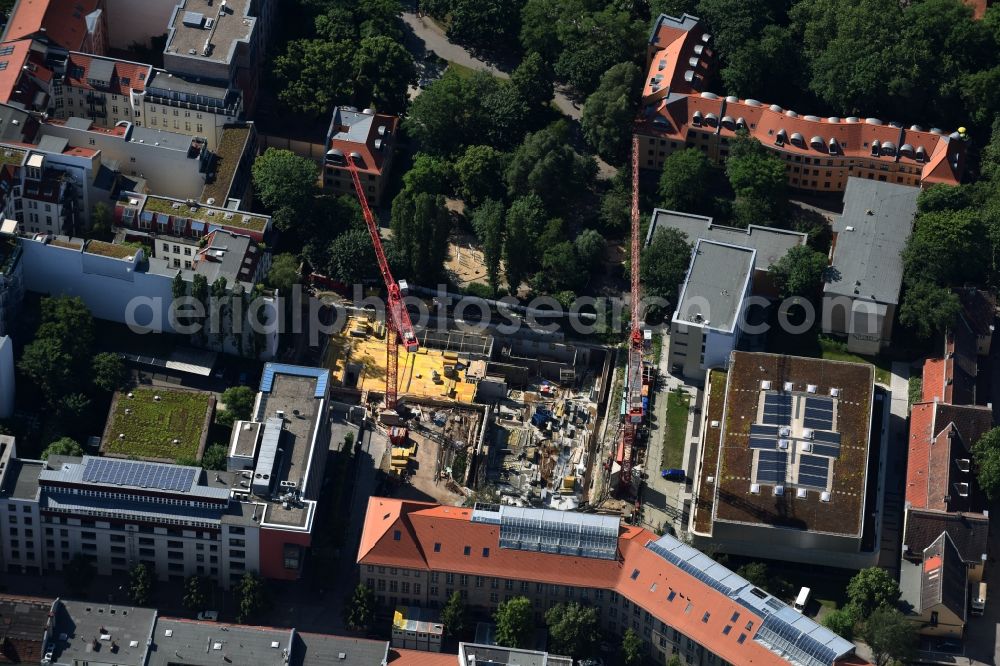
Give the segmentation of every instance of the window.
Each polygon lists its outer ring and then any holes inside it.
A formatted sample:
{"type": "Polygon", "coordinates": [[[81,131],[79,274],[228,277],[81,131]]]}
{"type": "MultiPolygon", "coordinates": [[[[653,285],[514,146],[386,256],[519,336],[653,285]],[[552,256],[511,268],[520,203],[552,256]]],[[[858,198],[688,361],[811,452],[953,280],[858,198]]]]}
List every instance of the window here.
{"type": "Polygon", "coordinates": [[[482,550],[483,557],[489,557],[490,551],[489,547],[484,547],[482,550]]]}
{"type": "Polygon", "coordinates": [[[482,576],[476,576],[475,582],[475,586],[478,588],[484,587],[483,586],[485,578],[482,576]]]}
{"type": "Polygon", "coordinates": [[[399,530],[395,530],[393,534],[393,540],[396,541],[400,541],[401,539],[401,531],[399,530]]]}
{"type": "Polygon", "coordinates": [[[465,546],[463,551],[465,556],[469,556],[471,553],[471,547],[469,546],[465,546]]]}
{"type": "Polygon", "coordinates": [[[436,553],[441,551],[441,543],[439,542],[435,542],[434,547],[434,552],[436,552],[436,553]]]}
{"type": "MultiPolygon", "coordinates": [[[[191,256],[191,247],[187,246],[185,247],[184,248],[184,255],[187,256],[191,256]]],[[[240,528],[241,530],[240,534],[242,534],[242,528],[240,528]]],[[[230,531],[232,532],[230,533],[236,533],[234,532],[230,531]]]]}
{"type": "Polygon", "coordinates": [[[493,603],[498,603],[499,599],[498,594],[494,592],[490,594],[490,602],[493,603]]]}

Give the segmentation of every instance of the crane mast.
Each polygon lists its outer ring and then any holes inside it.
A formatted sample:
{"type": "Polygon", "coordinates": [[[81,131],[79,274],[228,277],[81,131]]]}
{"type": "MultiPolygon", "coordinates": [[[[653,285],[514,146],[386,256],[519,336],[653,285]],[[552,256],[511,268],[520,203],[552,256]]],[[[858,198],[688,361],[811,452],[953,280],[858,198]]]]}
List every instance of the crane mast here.
{"type": "Polygon", "coordinates": [[[419,347],[410,317],[403,302],[400,287],[393,277],[383,248],[378,225],[370,208],[353,158],[348,157],[347,162],[354,186],[375,251],[378,265],[387,291],[386,314],[386,341],[387,365],[385,391],[386,410],[396,409],[398,385],[398,347],[401,343],[408,353],[416,352],[419,347]]]}
{"type": "Polygon", "coordinates": [[[640,259],[639,173],[639,137],[633,134],[631,163],[632,171],[631,215],[631,252],[630,263],[631,279],[630,328],[628,362],[624,385],[625,394],[627,398],[627,408],[622,429],[622,456],[620,485],[624,488],[631,487],[637,429],[643,418],[642,392],[642,365],[643,343],[639,303],[641,294],[639,269],[640,259]]]}

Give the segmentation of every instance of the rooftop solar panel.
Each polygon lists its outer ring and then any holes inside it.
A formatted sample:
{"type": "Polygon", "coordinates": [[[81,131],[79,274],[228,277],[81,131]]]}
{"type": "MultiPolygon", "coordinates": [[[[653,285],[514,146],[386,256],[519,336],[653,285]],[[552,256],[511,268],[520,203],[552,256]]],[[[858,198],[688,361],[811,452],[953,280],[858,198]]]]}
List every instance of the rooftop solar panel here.
{"type": "Polygon", "coordinates": [[[798,485],[811,487],[819,489],[826,489],[828,476],[824,475],[807,474],[799,472],[797,483],[798,485]]]}
{"type": "Polygon", "coordinates": [[[814,432],[814,440],[817,442],[840,445],[841,441],[841,435],[837,432],[814,432]]]}
{"type": "Polygon", "coordinates": [[[82,479],[88,482],[177,491],[186,491],[190,489],[198,472],[197,468],[104,458],[91,458],[86,461],[82,479]]]}
{"type": "Polygon", "coordinates": [[[776,426],[760,424],[751,424],[750,435],[766,435],[775,436],[778,434],[779,428],[776,426]]]}
{"type": "Polygon", "coordinates": [[[831,398],[817,397],[807,397],[805,402],[807,409],[819,409],[832,412],[833,410],[833,402],[831,398]]]}
{"type": "Polygon", "coordinates": [[[814,455],[802,455],[800,458],[800,466],[815,467],[820,467],[826,470],[829,466],[828,459],[814,455]]]}
{"type": "Polygon", "coordinates": [[[840,451],[839,446],[834,446],[818,444],[814,444],[812,448],[814,454],[835,458],[839,457],[840,451]]]}
{"type": "Polygon", "coordinates": [[[751,436],[749,442],[749,447],[753,449],[776,449],[777,440],[774,436],[768,437],[759,437],[751,436]]]}
{"type": "Polygon", "coordinates": [[[806,416],[803,420],[803,427],[815,430],[827,429],[832,427],[832,421],[826,418],[818,418],[806,416]]]}

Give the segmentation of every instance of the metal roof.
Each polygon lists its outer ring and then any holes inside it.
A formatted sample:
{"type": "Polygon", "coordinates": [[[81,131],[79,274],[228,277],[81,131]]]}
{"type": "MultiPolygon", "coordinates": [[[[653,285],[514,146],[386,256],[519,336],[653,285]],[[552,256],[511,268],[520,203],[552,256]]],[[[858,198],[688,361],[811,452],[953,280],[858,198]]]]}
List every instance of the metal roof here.
{"type": "Polygon", "coordinates": [[[198,499],[222,500],[229,498],[228,490],[201,485],[201,468],[177,465],[88,456],[83,456],[80,463],[62,463],[57,469],[43,469],[39,475],[39,481],[90,485],[112,489],[124,487],[142,490],[163,491],[181,494],[193,500],[198,499]]]}
{"type": "Polygon", "coordinates": [[[903,270],[902,251],[912,231],[920,188],[853,177],[849,177],[844,196],[844,211],[832,226],[837,235],[829,280],[824,287],[824,293],[889,304],[898,303],[903,270]]]}
{"type": "Polygon", "coordinates": [[[267,363],[263,372],[260,387],[260,392],[270,393],[272,389],[275,375],[282,374],[305,377],[312,377],[317,379],[314,397],[325,398],[329,381],[329,371],[325,369],[277,363],[267,363]]]}
{"type": "MultiPolygon", "coordinates": [[[[499,509],[500,547],[530,551],[536,551],[603,559],[614,559],[617,555],[617,545],[620,526],[619,516],[607,516],[543,509],[502,506],[499,509]]],[[[481,519],[484,512],[480,509],[478,522],[486,522],[481,519]]]]}

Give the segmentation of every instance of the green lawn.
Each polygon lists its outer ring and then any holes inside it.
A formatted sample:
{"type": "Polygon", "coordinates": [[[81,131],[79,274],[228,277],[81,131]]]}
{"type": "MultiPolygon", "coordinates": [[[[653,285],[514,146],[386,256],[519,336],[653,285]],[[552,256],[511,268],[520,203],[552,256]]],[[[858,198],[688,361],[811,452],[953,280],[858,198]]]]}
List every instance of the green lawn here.
{"type": "Polygon", "coordinates": [[[458,64],[454,62],[448,61],[447,69],[454,71],[458,76],[464,79],[470,78],[475,74],[477,70],[458,64]]]}
{"type": "Polygon", "coordinates": [[[683,457],[690,399],[688,395],[671,391],[667,394],[666,431],[664,435],[661,459],[661,469],[683,468],[683,457]]]}
{"type": "MultiPolygon", "coordinates": [[[[873,364],[873,360],[848,352],[846,348],[846,343],[821,336],[818,341],[821,349],[821,359],[834,360],[868,364],[873,364]]],[[[874,361],[875,369],[876,382],[888,385],[891,381],[890,362],[882,357],[875,357],[874,361]]]]}
{"type": "MultiPolygon", "coordinates": [[[[818,325],[807,332],[794,334],[785,331],[773,322],[767,338],[767,351],[773,353],[868,364],[874,365],[876,382],[888,385],[891,381],[891,361],[882,355],[874,358],[861,356],[847,351],[846,342],[830,338],[821,334],[818,325]]],[[[793,319],[793,324],[800,323],[793,319]]]]}
{"type": "Polygon", "coordinates": [[[199,449],[211,399],[211,394],[194,391],[168,389],[157,387],[138,387],[133,389],[131,398],[125,393],[118,393],[102,449],[103,453],[140,458],[166,460],[195,460],[199,458],[199,449]]]}

